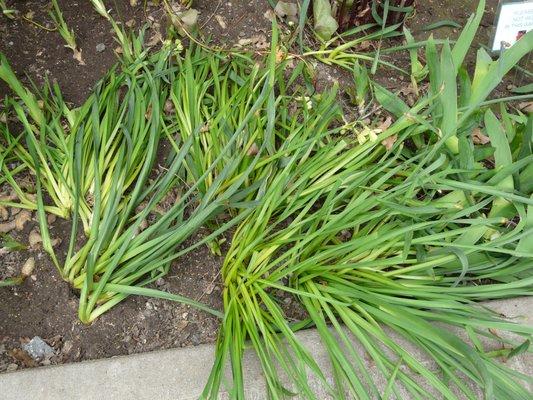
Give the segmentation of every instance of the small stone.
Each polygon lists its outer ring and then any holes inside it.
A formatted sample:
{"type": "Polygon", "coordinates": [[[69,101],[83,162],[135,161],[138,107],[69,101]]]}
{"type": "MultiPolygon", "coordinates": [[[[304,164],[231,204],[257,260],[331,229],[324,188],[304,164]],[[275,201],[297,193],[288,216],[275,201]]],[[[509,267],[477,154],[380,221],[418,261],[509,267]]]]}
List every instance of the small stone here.
{"type": "Polygon", "coordinates": [[[101,43],[100,43],[96,45],[96,51],[99,53],[104,52],[106,48],[105,44],[101,43]]]}
{"type": "Polygon", "coordinates": [[[162,286],[166,283],[164,279],[162,278],[158,278],[156,281],[156,285],[158,286],[162,286]]]}
{"type": "Polygon", "coordinates": [[[38,336],[33,337],[28,343],[22,345],[23,350],[31,356],[35,360],[40,361],[52,357],[55,353],[53,348],[46,343],[43,339],[38,336]]]}
{"type": "Polygon", "coordinates": [[[32,275],[35,265],[35,260],[33,257],[29,257],[26,261],[22,268],[21,273],[24,277],[27,277],[32,275]]]}
{"type": "Polygon", "coordinates": [[[27,222],[31,220],[32,216],[31,212],[27,210],[23,210],[23,211],[19,213],[15,219],[15,226],[16,230],[23,230],[26,223],[27,222]]]}
{"type": "Polygon", "coordinates": [[[196,333],[195,333],[191,335],[190,340],[192,344],[192,345],[196,345],[200,344],[201,340],[200,335],[196,333]]]}
{"type": "Polygon", "coordinates": [[[210,283],[204,290],[204,293],[209,295],[210,293],[211,295],[215,288],[215,287],[214,283],[210,283]]]}
{"type": "Polygon", "coordinates": [[[0,207],[0,220],[4,221],[8,219],[9,218],[9,214],[7,209],[5,207],[1,206],[0,207]]]}
{"type": "Polygon", "coordinates": [[[10,363],[10,365],[9,363],[6,369],[6,372],[12,372],[17,370],[18,369],[18,365],[14,363],[10,363]]]}
{"type": "Polygon", "coordinates": [[[215,18],[222,29],[226,29],[227,27],[226,21],[222,15],[215,15],[215,18]]]}
{"type": "Polygon", "coordinates": [[[52,214],[48,214],[47,217],[47,221],[49,225],[52,225],[56,220],[57,219],[56,215],[52,214]]]}
{"type": "Polygon", "coordinates": [[[150,318],[152,315],[152,310],[150,309],[147,309],[143,310],[143,316],[146,318],[150,318]]]}
{"type": "Polygon", "coordinates": [[[42,243],[42,238],[37,228],[35,228],[30,232],[28,240],[31,248],[36,248],[39,243],[42,243]]]}

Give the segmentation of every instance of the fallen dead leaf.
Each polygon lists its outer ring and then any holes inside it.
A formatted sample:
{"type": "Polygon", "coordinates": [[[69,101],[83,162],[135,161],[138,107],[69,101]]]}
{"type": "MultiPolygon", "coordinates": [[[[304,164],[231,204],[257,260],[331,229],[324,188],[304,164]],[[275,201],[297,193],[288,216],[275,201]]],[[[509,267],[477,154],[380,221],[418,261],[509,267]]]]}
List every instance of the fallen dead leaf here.
{"type": "Polygon", "coordinates": [[[266,37],[264,37],[264,40],[260,40],[256,43],[256,47],[261,50],[266,49],[270,47],[270,43],[266,40],[266,37]]]}
{"type": "Polygon", "coordinates": [[[31,357],[31,356],[21,349],[17,348],[11,350],[7,353],[16,361],[21,362],[24,366],[29,367],[35,367],[38,365],[31,357]]]}
{"type": "Polygon", "coordinates": [[[273,10],[269,8],[263,15],[267,20],[272,21],[275,19],[275,14],[273,10]]]}
{"type": "Polygon", "coordinates": [[[0,197],[0,201],[8,202],[10,201],[17,200],[18,198],[17,194],[13,192],[12,193],[6,194],[1,194],[0,197]]]}
{"type": "Polygon", "coordinates": [[[366,50],[368,50],[371,46],[372,45],[371,41],[366,40],[366,41],[361,42],[357,47],[357,49],[361,51],[366,50]]]}
{"type": "Polygon", "coordinates": [[[286,17],[289,21],[296,22],[298,21],[298,9],[297,4],[283,1],[278,1],[274,9],[274,13],[281,18],[286,17]]]}
{"type": "Polygon", "coordinates": [[[379,125],[378,125],[377,129],[378,129],[382,132],[389,128],[392,123],[392,118],[389,116],[387,116],[385,120],[379,125]]]}
{"type": "Polygon", "coordinates": [[[174,111],[174,106],[173,102],[169,99],[167,99],[164,105],[164,112],[167,114],[172,114],[174,111]]]}
{"type": "Polygon", "coordinates": [[[480,144],[484,145],[490,143],[490,138],[487,136],[483,134],[483,132],[477,127],[473,129],[472,134],[473,143],[476,144],[480,144]]]}
{"type": "Polygon", "coordinates": [[[180,18],[183,23],[188,29],[192,29],[197,24],[199,12],[195,9],[191,8],[183,12],[180,16],[180,18]]]}
{"type": "Polygon", "coordinates": [[[252,156],[258,154],[259,150],[259,149],[258,145],[254,142],[250,147],[247,152],[248,157],[249,156],[252,156]]]}
{"type": "Polygon", "coordinates": [[[163,38],[161,32],[158,30],[156,30],[150,39],[146,44],[148,47],[152,47],[162,42],[163,40],[163,38]]]}
{"type": "Polygon", "coordinates": [[[384,145],[387,151],[391,150],[393,146],[397,140],[398,136],[397,134],[390,136],[382,141],[382,145],[384,145]]]}
{"type": "Polygon", "coordinates": [[[286,54],[284,51],[279,48],[276,51],[276,63],[279,63],[285,58],[286,54]]]}
{"type": "Polygon", "coordinates": [[[145,118],[148,120],[150,120],[152,115],[152,106],[151,103],[148,107],[146,112],[145,113],[145,118]]]}
{"type": "Polygon", "coordinates": [[[528,113],[533,113],[533,102],[522,102],[518,104],[518,108],[522,111],[528,113]]]}

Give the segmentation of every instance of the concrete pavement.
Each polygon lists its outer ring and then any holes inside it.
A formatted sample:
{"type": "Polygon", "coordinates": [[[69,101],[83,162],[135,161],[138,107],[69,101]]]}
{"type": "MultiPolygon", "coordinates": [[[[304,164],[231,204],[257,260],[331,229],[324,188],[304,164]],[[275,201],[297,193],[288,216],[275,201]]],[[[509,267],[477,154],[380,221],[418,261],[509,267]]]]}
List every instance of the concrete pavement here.
{"type": "MultiPolygon", "coordinates": [[[[198,398],[208,377],[214,358],[214,345],[202,345],[194,347],[176,349],[63,365],[28,369],[12,373],[0,374],[0,400],[124,400],[190,400],[198,398]]],[[[533,327],[533,298],[520,298],[516,299],[486,303],[490,308],[515,320],[519,320],[533,327]]],[[[246,354],[245,361],[247,399],[254,400],[265,399],[265,387],[260,366],[256,357],[251,352],[246,354]]],[[[327,353],[320,341],[317,332],[311,329],[297,334],[326,373],[331,376],[327,353]]],[[[533,377],[533,354],[524,354],[507,362],[514,368],[533,377]]],[[[404,343],[414,355],[423,360],[430,369],[435,367],[433,362],[424,357],[422,352],[410,345],[404,343]]],[[[319,383],[310,378],[319,398],[327,399],[326,393],[319,383]]],[[[379,381],[379,375],[374,367],[369,363],[368,370],[379,381]]],[[[437,398],[429,390],[427,398],[437,398]]],[[[227,393],[222,393],[221,398],[228,398],[227,393]]],[[[381,387],[387,385],[383,380],[381,387]]],[[[358,343],[353,344],[360,349],[358,343]]]]}

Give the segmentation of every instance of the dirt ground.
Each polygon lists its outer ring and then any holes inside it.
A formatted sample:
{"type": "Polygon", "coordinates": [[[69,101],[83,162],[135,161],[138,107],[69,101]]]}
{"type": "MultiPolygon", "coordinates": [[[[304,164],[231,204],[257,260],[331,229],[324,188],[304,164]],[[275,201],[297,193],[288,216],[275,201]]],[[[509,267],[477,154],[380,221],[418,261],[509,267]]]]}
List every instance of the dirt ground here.
{"type": "MultiPolygon", "coordinates": [[[[211,342],[215,340],[219,321],[214,317],[186,306],[167,301],[135,297],[131,297],[87,326],[77,320],[77,296],[61,278],[48,258],[42,250],[27,251],[0,256],[0,278],[16,273],[29,256],[35,257],[36,265],[33,275],[20,286],[0,288],[0,372],[32,366],[19,352],[22,343],[35,336],[45,339],[56,351],[56,355],[43,363],[64,363],[211,342]]],[[[63,91],[66,100],[75,105],[81,104],[95,83],[116,61],[114,50],[116,46],[108,23],[94,11],[88,1],[74,1],[58,0],[65,19],[74,32],[86,65],[79,65],[57,32],[46,31],[54,26],[48,14],[50,1],[21,1],[7,0],[7,5],[19,10],[24,19],[10,20],[0,15],[0,52],[4,54],[17,74],[28,85],[30,80],[41,86],[46,77],[57,81],[63,91]]],[[[194,5],[200,12],[199,24],[204,34],[216,42],[231,45],[244,38],[263,35],[268,39],[271,23],[264,15],[270,8],[268,0],[197,0],[194,5]]],[[[182,258],[174,264],[170,273],[157,284],[158,288],[200,300],[220,310],[222,289],[218,273],[223,258],[213,256],[205,246],[182,258]]],[[[449,11],[453,4],[453,20],[463,24],[475,6],[475,2],[460,2],[453,0],[428,0],[420,3],[417,12],[408,24],[419,39],[429,34],[420,30],[421,26],[449,17],[449,11]]],[[[137,7],[131,7],[129,0],[107,1],[113,8],[113,16],[136,29],[147,22],[165,24],[165,16],[159,6],[151,4],[144,10],[140,0],[137,7]]],[[[478,41],[488,43],[497,0],[490,0],[478,41]]],[[[53,224],[52,237],[67,237],[70,228],[67,221],[58,220],[53,224]]],[[[35,219],[16,235],[22,242],[27,242],[29,233],[36,224],[35,219]]],[[[326,68],[323,73],[328,80],[347,76],[343,73],[326,68]]],[[[387,85],[394,88],[403,83],[398,76],[386,76],[387,85]]],[[[456,35],[458,30],[444,28],[433,32],[437,36],[456,35]]],[[[0,99],[7,93],[7,87],[0,82],[0,99]]]]}

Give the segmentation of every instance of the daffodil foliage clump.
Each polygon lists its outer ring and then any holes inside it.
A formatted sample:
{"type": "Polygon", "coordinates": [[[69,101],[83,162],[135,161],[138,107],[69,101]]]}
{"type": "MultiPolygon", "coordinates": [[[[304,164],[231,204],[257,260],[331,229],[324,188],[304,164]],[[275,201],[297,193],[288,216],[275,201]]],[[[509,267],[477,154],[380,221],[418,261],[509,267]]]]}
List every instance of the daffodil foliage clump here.
{"type": "Polygon", "coordinates": [[[63,278],[80,291],[79,318],[88,323],[133,293],[189,303],[222,318],[215,363],[202,398],[217,399],[222,386],[227,384],[231,399],[245,399],[243,360],[246,347],[254,349],[262,366],[270,398],[277,399],[297,394],[306,399],[319,398],[307,377],[312,374],[334,399],[417,398],[475,399],[479,389],[487,399],[530,399],[523,382],[532,380],[497,361],[528,350],[533,329],[504,319],[480,305],[479,301],[529,295],[533,287],[533,117],[488,97],[509,71],[533,48],[533,33],[528,33],[496,60],[480,49],[472,76],[462,65],[483,14],[483,1],[454,44],[426,40],[424,73],[417,78],[427,80],[428,90],[411,106],[378,84],[370,84],[374,97],[394,118],[392,125],[382,129],[354,129],[361,124],[345,123],[335,87],[315,94],[307,62],[282,51],[274,25],[270,56],[263,58],[248,52],[220,52],[195,45],[184,51],[179,43],[168,41],[155,53],[143,48],[143,37],[119,36],[127,50],[120,64],[103,78],[83,106],[73,109],[62,99],[59,87],[48,85],[37,95],[25,88],[14,75],[4,57],[0,58],[0,76],[17,95],[6,100],[1,130],[1,183],[10,184],[17,199],[5,204],[37,211],[45,250],[49,252],[63,278]],[[219,236],[231,231],[232,241],[222,267],[224,310],[218,311],[181,296],[146,287],[167,273],[173,260],[206,243],[216,251],[219,236]],[[298,330],[315,327],[328,353],[334,378],[331,383],[296,334],[298,330]],[[45,219],[48,212],[73,221],[67,257],[56,256],[45,219]],[[292,295],[306,317],[296,321],[288,318],[281,298],[292,295]],[[36,176],[36,195],[30,195],[16,182],[19,174],[29,173],[36,176]],[[420,349],[436,366],[430,369],[412,351],[399,345],[398,337],[420,349]],[[185,240],[207,225],[212,233],[193,245],[185,246],[185,240]],[[484,348],[487,338],[501,342],[501,349],[493,352],[484,348]],[[230,363],[233,381],[225,381],[224,368],[230,363]]]}

